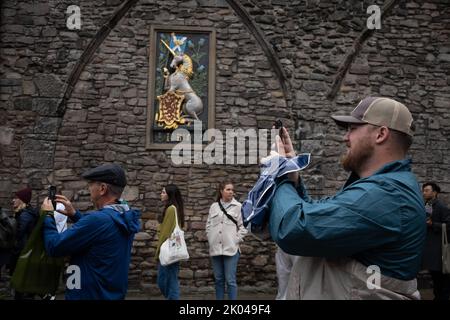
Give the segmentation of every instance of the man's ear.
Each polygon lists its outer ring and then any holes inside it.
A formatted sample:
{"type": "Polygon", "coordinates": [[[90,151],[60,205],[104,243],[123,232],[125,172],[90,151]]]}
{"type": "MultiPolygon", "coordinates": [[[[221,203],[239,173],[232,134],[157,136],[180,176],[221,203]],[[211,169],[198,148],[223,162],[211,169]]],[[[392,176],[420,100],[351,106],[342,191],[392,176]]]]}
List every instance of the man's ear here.
{"type": "Polygon", "coordinates": [[[382,126],[378,128],[376,136],[376,143],[379,144],[384,143],[389,138],[390,134],[390,130],[385,126],[382,126]]]}
{"type": "Polygon", "coordinates": [[[100,187],[100,191],[101,195],[103,195],[107,194],[107,190],[108,188],[106,184],[105,183],[101,183],[100,187]]]}

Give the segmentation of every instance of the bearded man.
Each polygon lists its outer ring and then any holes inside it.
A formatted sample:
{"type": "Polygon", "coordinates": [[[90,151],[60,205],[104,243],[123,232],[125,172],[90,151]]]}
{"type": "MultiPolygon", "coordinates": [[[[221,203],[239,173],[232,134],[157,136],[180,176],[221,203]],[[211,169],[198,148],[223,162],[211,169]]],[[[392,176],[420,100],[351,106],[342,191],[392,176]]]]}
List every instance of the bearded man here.
{"type": "MultiPolygon", "coordinates": [[[[343,139],[348,149],[342,160],[343,168],[350,172],[350,177],[339,192],[333,196],[319,200],[311,200],[297,173],[289,175],[277,182],[277,189],[270,205],[270,229],[272,237],[280,248],[290,254],[301,256],[293,269],[300,274],[300,299],[420,299],[416,278],[421,262],[421,256],[426,235],[424,205],[419,185],[411,169],[411,160],[405,156],[412,142],[413,130],[413,118],[407,107],[390,98],[369,97],[362,100],[349,116],[331,116],[338,125],[348,129],[343,139]]],[[[283,128],[281,139],[277,138],[278,153],[282,156],[293,157],[295,153],[287,130],[283,128]]]]}

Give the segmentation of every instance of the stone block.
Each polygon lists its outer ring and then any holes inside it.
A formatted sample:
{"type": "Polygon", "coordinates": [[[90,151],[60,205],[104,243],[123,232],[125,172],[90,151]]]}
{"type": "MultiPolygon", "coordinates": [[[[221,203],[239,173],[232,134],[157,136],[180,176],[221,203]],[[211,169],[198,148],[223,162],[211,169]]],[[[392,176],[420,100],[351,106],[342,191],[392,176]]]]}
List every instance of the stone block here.
{"type": "Polygon", "coordinates": [[[354,74],[365,75],[369,74],[370,70],[370,69],[369,65],[353,64],[350,69],[350,73],[354,74]]]}
{"type": "Polygon", "coordinates": [[[9,127],[4,126],[0,126],[0,145],[9,145],[13,142],[14,136],[14,129],[9,127]]]}
{"type": "Polygon", "coordinates": [[[61,118],[47,117],[40,117],[36,119],[36,122],[34,128],[34,133],[41,134],[55,134],[56,136],[57,130],[61,122],[61,118]]]}
{"type": "Polygon", "coordinates": [[[199,6],[204,7],[208,7],[225,8],[229,8],[228,4],[227,4],[226,0],[197,0],[199,6]]]}
{"type": "Polygon", "coordinates": [[[147,232],[138,232],[135,236],[134,240],[137,241],[141,241],[148,240],[152,238],[147,232]]]}
{"type": "Polygon", "coordinates": [[[322,82],[314,81],[306,81],[303,83],[303,87],[305,91],[310,92],[321,92],[325,93],[327,89],[327,85],[322,82]]]}
{"type": "Polygon", "coordinates": [[[32,98],[30,97],[26,97],[22,98],[15,98],[14,101],[14,106],[16,110],[24,111],[28,111],[32,110],[32,98]]]}
{"type": "MultiPolygon", "coordinates": [[[[32,142],[38,145],[43,145],[45,148],[35,150],[29,149],[24,149],[22,153],[22,168],[30,168],[51,169],[53,166],[53,148],[48,146],[48,142],[44,143],[35,140],[32,142]]],[[[32,147],[35,148],[37,147],[32,147]]]]}
{"type": "Polygon", "coordinates": [[[41,116],[56,116],[58,113],[58,107],[59,101],[58,99],[40,98],[33,98],[33,103],[32,110],[41,116]]]}
{"type": "Polygon", "coordinates": [[[0,79],[0,86],[18,86],[22,84],[22,81],[19,79],[0,79]]]}
{"type": "Polygon", "coordinates": [[[42,37],[53,37],[57,35],[57,31],[56,28],[49,26],[42,28],[42,37]]]}
{"type": "Polygon", "coordinates": [[[268,261],[268,257],[263,255],[259,255],[261,256],[258,256],[253,259],[252,260],[252,264],[255,266],[263,266],[267,265],[268,261]]]}
{"type": "Polygon", "coordinates": [[[57,98],[61,96],[63,89],[63,84],[60,79],[56,75],[52,74],[39,74],[34,78],[34,82],[38,89],[39,95],[42,97],[52,97],[57,98]]]}
{"type": "MultiPolygon", "coordinates": [[[[144,229],[147,230],[151,230],[156,231],[159,225],[159,222],[156,220],[152,220],[155,218],[155,214],[153,213],[151,213],[151,220],[148,220],[144,225],[144,229]]],[[[146,213],[143,213],[142,216],[144,218],[147,216],[146,213]]]]}
{"type": "Polygon", "coordinates": [[[72,122],[82,123],[86,121],[87,117],[87,111],[85,110],[67,110],[65,114],[65,120],[72,122]]]}
{"type": "Polygon", "coordinates": [[[0,180],[0,192],[6,192],[10,193],[12,190],[12,182],[9,180],[0,180]]]}
{"type": "Polygon", "coordinates": [[[71,169],[58,169],[60,170],[56,170],[53,172],[55,176],[56,177],[60,179],[61,178],[70,177],[74,177],[75,175],[74,171],[71,169]]]}
{"type": "Polygon", "coordinates": [[[450,62],[450,54],[448,53],[442,53],[438,55],[438,60],[444,62],[450,62]]]}
{"type": "Polygon", "coordinates": [[[398,91],[397,87],[389,85],[382,85],[380,88],[380,94],[383,96],[391,97],[395,97],[398,91]]]}
{"type": "Polygon", "coordinates": [[[139,199],[139,188],[135,186],[126,186],[122,195],[123,199],[127,200],[125,201],[131,201],[129,202],[135,201],[139,199]]]}
{"type": "Polygon", "coordinates": [[[180,272],[179,273],[179,278],[182,279],[193,279],[193,270],[192,270],[181,268],[180,272]]]}

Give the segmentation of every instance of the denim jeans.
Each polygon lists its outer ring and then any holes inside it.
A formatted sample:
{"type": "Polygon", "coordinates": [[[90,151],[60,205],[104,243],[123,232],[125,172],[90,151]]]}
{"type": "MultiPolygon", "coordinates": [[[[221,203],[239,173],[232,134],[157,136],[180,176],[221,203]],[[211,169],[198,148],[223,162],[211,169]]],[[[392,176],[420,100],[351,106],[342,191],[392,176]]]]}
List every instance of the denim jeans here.
{"type": "Polygon", "coordinates": [[[157,283],[159,288],[166,299],[171,300],[179,300],[179,296],[180,294],[178,277],[179,269],[179,262],[177,262],[166,266],[162,266],[162,265],[158,263],[158,270],[157,283]]]}
{"type": "Polygon", "coordinates": [[[240,254],[239,251],[233,256],[227,256],[221,255],[212,257],[212,263],[215,280],[216,300],[223,300],[225,292],[225,283],[226,283],[228,295],[229,300],[237,300],[237,285],[236,278],[237,266],[240,254]]]}

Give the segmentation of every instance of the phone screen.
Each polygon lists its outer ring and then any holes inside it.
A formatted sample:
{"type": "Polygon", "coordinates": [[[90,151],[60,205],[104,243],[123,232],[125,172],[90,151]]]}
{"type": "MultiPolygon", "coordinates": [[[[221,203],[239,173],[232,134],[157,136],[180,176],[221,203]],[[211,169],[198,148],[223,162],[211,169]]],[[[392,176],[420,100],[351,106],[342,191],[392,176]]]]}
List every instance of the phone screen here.
{"type": "Polygon", "coordinates": [[[55,202],[56,194],[56,187],[54,186],[50,186],[48,192],[49,192],[48,196],[49,198],[52,202],[54,208],[56,211],[56,200],[55,202]]]}
{"type": "Polygon", "coordinates": [[[282,129],[283,125],[281,119],[280,121],[279,119],[275,121],[274,124],[275,128],[278,129],[279,129],[279,135],[281,139],[282,135],[282,129]]]}

